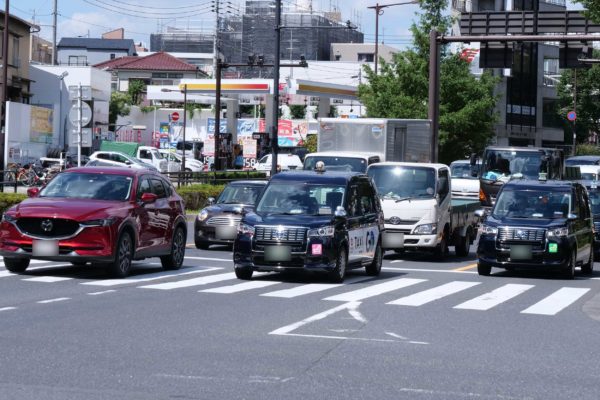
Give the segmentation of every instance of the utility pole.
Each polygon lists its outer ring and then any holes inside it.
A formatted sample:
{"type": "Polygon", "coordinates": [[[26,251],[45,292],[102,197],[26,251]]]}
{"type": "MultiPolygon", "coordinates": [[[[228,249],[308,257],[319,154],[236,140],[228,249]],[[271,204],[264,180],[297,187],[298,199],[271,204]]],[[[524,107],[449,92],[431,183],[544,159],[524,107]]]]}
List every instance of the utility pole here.
{"type": "Polygon", "coordinates": [[[79,83],[78,88],[77,108],[78,114],[78,121],[77,125],[78,129],[77,135],[78,139],[77,140],[77,164],[79,168],[81,165],[81,154],[82,138],[83,120],[82,122],[83,114],[82,110],[83,108],[83,104],[82,98],[83,96],[81,83],[79,83]]]}
{"type": "MultiPolygon", "coordinates": [[[[575,68],[573,69],[574,73],[574,94],[573,92],[574,104],[573,110],[575,113],[575,117],[577,114],[577,69],[575,68]]],[[[576,118],[575,118],[572,123],[573,131],[573,147],[572,154],[576,156],[576,139],[577,135],[576,126],[576,118]]]]}
{"type": "Polygon", "coordinates": [[[8,65],[7,58],[8,60],[9,16],[9,0],[5,0],[5,5],[4,26],[2,42],[2,95],[0,107],[0,167],[3,171],[6,167],[5,152],[6,123],[7,96],[8,74],[8,65]]]}
{"type": "Polygon", "coordinates": [[[53,44],[52,61],[52,65],[56,65],[58,64],[57,59],[57,4],[58,0],[54,0],[53,11],[53,44]]]}
{"type": "Polygon", "coordinates": [[[220,58],[217,58],[216,67],[216,87],[215,94],[216,98],[215,105],[215,133],[214,144],[215,142],[214,161],[215,169],[220,170],[221,168],[219,155],[220,141],[220,125],[221,103],[221,78],[222,62],[220,58]]]}
{"type": "Polygon", "coordinates": [[[276,12],[275,29],[275,50],[273,78],[273,125],[271,128],[272,163],[271,170],[271,176],[274,176],[277,172],[277,167],[278,159],[277,155],[278,151],[278,132],[279,110],[279,88],[280,66],[280,50],[281,28],[281,0],[277,0],[275,14],[276,12]]]}
{"type": "Polygon", "coordinates": [[[219,11],[220,13],[219,4],[219,0],[214,0],[215,4],[215,9],[214,7],[215,15],[215,30],[213,42],[213,74],[215,74],[220,57],[218,53],[219,53],[219,46],[218,42],[219,38],[218,39],[219,27],[219,11]]]}

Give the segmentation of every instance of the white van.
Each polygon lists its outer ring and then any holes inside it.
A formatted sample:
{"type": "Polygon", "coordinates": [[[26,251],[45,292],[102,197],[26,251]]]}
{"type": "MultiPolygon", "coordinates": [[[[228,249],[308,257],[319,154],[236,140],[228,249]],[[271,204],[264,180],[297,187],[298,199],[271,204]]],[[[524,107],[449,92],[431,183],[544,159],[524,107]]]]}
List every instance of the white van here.
{"type": "MultiPolygon", "coordinates": [[[[278,164],[281,168],[282,171],[289,170],[302,170],[303,164],[299,156],[292,154],[278,154],[277,156],[278,164]]],[[[259,160],[255,166],[256,171],[268,172],[267,173],[268,176],[272,168],[272,154],[268,154],[263,157],[259,160]]]]}
{"type": "Polygon", "coordinates": [[[170,169],[168,163],[163,157],[160,153],[157,148],[149,146],[139,146],[137,152],[137,158],[147,163],[154,165],[160,173],[168,172],[172,172],[172,169],[177,168],[176,164],[173,164],[170,169]]]}

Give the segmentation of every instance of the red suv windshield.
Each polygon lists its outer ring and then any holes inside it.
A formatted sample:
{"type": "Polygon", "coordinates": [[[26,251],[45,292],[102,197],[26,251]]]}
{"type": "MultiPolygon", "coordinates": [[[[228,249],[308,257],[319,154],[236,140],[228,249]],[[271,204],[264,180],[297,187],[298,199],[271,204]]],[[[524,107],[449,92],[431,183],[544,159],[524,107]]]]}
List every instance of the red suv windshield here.
{"type": "Polygon", "coordinates": [[[125,201],[129,199],[133,180],[133,177],[124,175],[93,173],[74,172],[60,174],[50,181],[46,187],[41,191],[39,197],[75,198],[118,201],[125,201]]]}

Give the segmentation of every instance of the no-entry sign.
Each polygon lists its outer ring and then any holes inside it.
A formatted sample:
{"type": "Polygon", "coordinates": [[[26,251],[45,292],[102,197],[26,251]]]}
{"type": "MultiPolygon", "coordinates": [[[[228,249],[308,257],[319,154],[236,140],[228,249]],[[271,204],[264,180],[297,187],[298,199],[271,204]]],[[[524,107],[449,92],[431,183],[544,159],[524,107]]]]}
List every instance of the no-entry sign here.
{"type": "Polygon", "coordinates": [[[180,117],[178,112],[173,112],[171,115],[171,120],[174,121],[174,122],[179,120],[179,116],[180,117]]]}
{"type": "Polygon", "coordinates": [[[575,121],[576,119],[576,112],[574,111],[569,111],[567,115],[567,119],[570,121],[575,121]]]}

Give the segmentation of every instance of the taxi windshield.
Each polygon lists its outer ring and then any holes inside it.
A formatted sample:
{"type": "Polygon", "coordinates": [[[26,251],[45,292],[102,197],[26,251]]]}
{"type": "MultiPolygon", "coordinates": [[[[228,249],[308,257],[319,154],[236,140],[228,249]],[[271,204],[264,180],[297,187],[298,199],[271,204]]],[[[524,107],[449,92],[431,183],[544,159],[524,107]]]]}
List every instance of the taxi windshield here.
{"type": "Polygon", "coordinates": [[[284,182],[272,182],[268,185],[257,206],[256,212],[259,214],[280,214],[293,215],[297,214],[308,215],[333,215],[337,207],[342,205],[345,187],[338,185],[326,185],[301,182],[286,181],[284,182]]]}
{"type": "Polygon", "coordinates": [[[535,179],[539,178],[540,169],[542,162],[542,152],[538,151],[493,150],[487,150],[484,156],[481,175],[482,179],[496,181],[507,181],[513,174],[522,174],[523,178],[535,179]]]}
{"type": "Polygon", "coordinates": [[[566,218],[571,208],[571,192],[553,192],[537,190],[504,190],[499,195],[492,213],[494,218],[544,218],[548,219],[562,218],[566,218]]]}
{"type": "Polygon", "coordinates": [[[378,192],[381,197],[396,200],[412,199],[416,198],[423,199],[433,198],[435,193],[435,169],[426,167],[384,165],[380,166],[374,165],[369,169],[368,174],[373,180],[378,192]]]}

